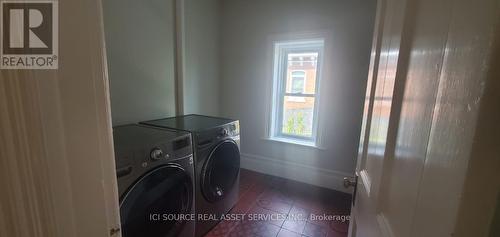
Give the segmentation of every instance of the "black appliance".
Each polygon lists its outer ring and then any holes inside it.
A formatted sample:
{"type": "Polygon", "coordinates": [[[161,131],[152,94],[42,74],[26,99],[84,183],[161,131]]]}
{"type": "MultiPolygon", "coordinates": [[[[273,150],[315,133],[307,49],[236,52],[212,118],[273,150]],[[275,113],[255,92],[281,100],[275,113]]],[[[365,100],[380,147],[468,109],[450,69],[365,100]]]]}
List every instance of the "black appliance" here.
{"type": "Polygon", "coordinates": [[[192,152],[191,137],[189,133],[180,131],[156,128],[140,125],[125,125],[113,128],[116,163],[120,201],[120,207],[121,229],[123,237],[172,237],[176,236],[189,237],[194,236],[195,227],[194,214],[194,169],[192,152]]]}
{"type": "Polygon", "coordinates": [[[216,225],[221,215],[228,213],[238,200],[239,184],[240,156],[240,134],[239,121],[231,119],[221,118],[199,115],[186,115],[182,116],[142,122],[140,123],[143,124],[157,127],[175,129],[181,131],[187,131],[192,134],[195,162],[195,166],[196,186],[195,190],[196,202],[196,211],[197,217],[205,216],[196,220],[196,236],[202,236],[207,233],[210,229],[216,225]]]}

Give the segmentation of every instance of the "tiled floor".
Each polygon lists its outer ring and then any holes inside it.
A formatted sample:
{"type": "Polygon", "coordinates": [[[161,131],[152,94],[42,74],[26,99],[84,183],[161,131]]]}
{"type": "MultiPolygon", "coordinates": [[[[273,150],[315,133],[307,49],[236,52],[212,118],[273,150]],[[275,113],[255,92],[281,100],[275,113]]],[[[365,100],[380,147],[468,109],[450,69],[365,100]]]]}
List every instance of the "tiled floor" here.
{"type": "Polygon", "coordinates": [[[211,230],[205,237],[239,236],[284,237],[304,236],[309,237],[340,237],[347,236],[348,222],[339,220],[342,216],[345,218],[350,212],[350,195],[276,177],[266,175],[242,169],[240,181],[240,198],[236,206],[231,210],[231,214],[245,214],[243,220],[224,220],[211,230]],[[338,220],[315,220],[310,218],[325,215],[338,220]]]}

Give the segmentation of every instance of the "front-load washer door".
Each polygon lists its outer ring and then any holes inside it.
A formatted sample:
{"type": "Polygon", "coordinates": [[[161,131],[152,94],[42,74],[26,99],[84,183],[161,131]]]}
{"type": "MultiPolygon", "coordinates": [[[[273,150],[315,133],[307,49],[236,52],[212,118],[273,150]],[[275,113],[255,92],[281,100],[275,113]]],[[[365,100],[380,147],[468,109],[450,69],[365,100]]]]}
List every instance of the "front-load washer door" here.
{"type": "Polygon", "coordinates": [[[193,199],[192,180],[186,171],[177,165],[167,165],[156,168],[145,175],[131,187],[122,199],[120,206],[120,213],[122,225],[123,237],[162,237],[177,236],[182,229],[185,223],[185,217],[191,212],[193,199]]]}
{"type": "Polygon", "coordinates": [[[202,193],[206,200],[210,202],[215,202],[224,199],[225,195],[229,193],[235,184],[240,170],[240,154],[238,146],[236,142],[232,140],[225,140],[216,145],[215,148],[210,153],[204,164],[201,176],[201,187],[202,193]]]}

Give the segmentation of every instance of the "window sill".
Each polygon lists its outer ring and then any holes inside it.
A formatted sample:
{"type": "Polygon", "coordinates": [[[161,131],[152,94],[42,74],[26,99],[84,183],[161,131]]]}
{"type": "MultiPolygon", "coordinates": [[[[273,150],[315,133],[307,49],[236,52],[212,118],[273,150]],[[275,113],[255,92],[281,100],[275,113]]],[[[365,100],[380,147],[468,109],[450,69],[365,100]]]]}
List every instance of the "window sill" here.
{"type": "Polygon", "coordinates": [[[280,143],[286,144],[293,145],[301,146],[311,148],[322,150],[327,150],[323,147],[319,146],[313,142],[309,142],[291,139],[287,138],[273,137],[264,137],[263,140],[280,143]]]}

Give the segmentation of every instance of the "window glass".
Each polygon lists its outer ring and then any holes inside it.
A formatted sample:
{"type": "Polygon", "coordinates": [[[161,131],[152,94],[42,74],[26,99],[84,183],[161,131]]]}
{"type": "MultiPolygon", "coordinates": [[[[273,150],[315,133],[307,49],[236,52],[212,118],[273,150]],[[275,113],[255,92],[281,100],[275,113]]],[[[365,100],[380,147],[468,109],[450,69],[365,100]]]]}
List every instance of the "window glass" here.
{"type": "Polygon", "coordinates": [[[306,76],[304,71],[292,71],[291,76],[291,93],[305,93],[305,82],[306,76]]]}

